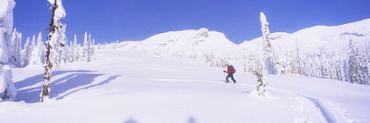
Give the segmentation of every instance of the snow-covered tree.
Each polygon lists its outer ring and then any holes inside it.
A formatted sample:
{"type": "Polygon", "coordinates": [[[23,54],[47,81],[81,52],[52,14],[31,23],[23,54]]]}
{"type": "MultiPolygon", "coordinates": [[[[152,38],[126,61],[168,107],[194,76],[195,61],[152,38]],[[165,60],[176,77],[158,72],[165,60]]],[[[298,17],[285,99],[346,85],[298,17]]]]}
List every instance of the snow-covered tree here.
{"type": "Polygon", "coordinates": [[[370,73],[369,68],[370,70],[369,66],[370,67],[368,50],[367,47],[367,42],[364,47],[364,49],[363,53],[364,51],[363,60],[364,58],[363,63],[363,68],[362,66],[363,70],[363,74],[365,75],[365,84],[369,84],[370,78],[370,73]]]}
{"type": "Polygon", "coordinates": [[[82,56],[82,61],[83,61],[87,62],[88,60],[88,53],[89,55],[88,50],[88,37],[87,32],[85,32],[84,39],[83,47],[82,56]]]}
{"type": "Polygon", "coordinates": [[[293,58],[291,64],[292,72],[293,74],[297,74],[302,75],[302,71],[301,62],[302,61],[300,55],[299,50],[300,49],[296,48],[296,52],[294,53],[292,54],[294,54],[292,58],[293,58]]]}
{"type": "Polygon", "coordinates": [[[266,17],[262,11],[260,14],[260,19],[262,27],[261,29],[263,36],[263,60],[265,65],[265,69],[268,74],[276,74],[276,69],[274,60],[273,55],[273,51],[272,46],[270,42],[270,34],[268,26],[269,24],[266,19],[266,17]]]}
{"type": "Polygon", "coordinates": [[[80,61],[84,61],[83,54],[84,54],[83,50],[83,46],[80,45],[82,44],[77,44],[77,48],[76,48],[78,52],[77,56],[78,55],[79,56],[78,59],[80,61]]]}
{"type": "Polygon", "coordinates": [[[65,33],[66,25],[60,21],[60,20],[66,16],[66,13],[62,4],[62,0],[48,0],[48,2],[52,5],[50,9],[51,9],[52,13],[51,21],[49,31],[48,40],[46,43],[47,47],[46,52],[46,62],[44,80],[43,88],[41,94],[41,100],[39,101],[43,102],[48,96],[51,90],[50,91],[50,86],[51,70],[52,66],[58,65],[60,63],[61,53],[64,48],[65,44],[65,33]]]}
{"type": "MultiPolygon", "coordinates": [[[[74,62],[75,60],[75,46],[74,42],[70,41],[70,44],[68,52],[69,50],[69,57],[68,55],[69,62],[74,62]]],[[[76,33],[74,36],[74,40],[76,40],[76,33]]]]}
{"type": "Polygon", "coordinates": [[[4,100],[15,100],[16,94],[17,93],[12,80],[12,73],[10,68],[8,64],[10,54],[11,54],[9,45],[10,46],[12,45],[11,38],[12,40],[13,20],[13,10],[15,6],[15,4],[14,0],[0,0],[1,5],[0,6],[0,58],[0,102],[4,100]]]}
{"type": "Polygon", "coordinates": [[[355,74],[358,74],[355,76],[358,76],[358,81],[356,81],[360,84],[365,84],[365,77],[362,66],[363,66],[362,63],[363,60],[361,55],[359,51],[359,48],[356,47],[355,49],[355,53],[356,63],[357,61],[356,65],[358,65],[354,68],[358,70],[355,71],[355,74]]]}
{"type": "Polygon", "coordinates": [[[80,57],[80,49],[78,44],[77,46],[77,37],[75,33],[74,38],[74,44],[73,42],[74,46],[74,61],[79,61],[80,57]]]}
{"type": "Polygon", "coordinates": [[[69,53],[69,45],[67,39],[65,38],[63,42],[65,42],[63,44],[65,45],[63,47],[60,51],[60,63],[63,64],[67,62],[68,60],[69,55],[68,57],[69,53]]]}
{"type": "Polygon", "coordinates": [[[287,74],[287,70],[285,69],[287,69],[287,65],[285,60],[283,56],[284,55],[277,52],[274,52],[276,57],[276,67],[277,73],[278,75],[282,75],[287,74]]]}
{"type": "Polygon", "coordinates": [[[33,52],[34,48],[35,50],[36,44],[36,39],[35,35],[33,35],[30,46],[29,45],[30,48],[29,49],[30,51],[28,55],[29,60],[29,64],[33,64],[31,62],[31,59],[34,59],[35,55],[33,52]]]}
{"type": "Polygon", "coordinates": [[[68,53],[67,60],[69,62],[73,62],[74,60],[74,45],[72,41],[70,41],[68,49],[68,53]]]}
{"type": "Polygon", "coordinates": [[[58,59],[57,65],[66,63],[68,56],[67,58],[68,52],[68,42],[65,34],[66,28],[66,24],[62,23],[64,24],[61,24],[61,28],[62,27],[59,33],[60,34],[59,36],[59,40],[60,44],[58,45],[57,50],[59,54],[57,59],[58,59]]]}
{"type": "Polygon", "coordinates": [[[86,50],[87,54],[87,62],[90,62],[91,60],[91,45],[92,43],[91,38],[91,34],[89,34],[89,38],[87,44],[87,50],[86,48],[87,52],[86,50]]]}
{"type": "Polygon", "coordinates": [[[16,66],[21,66],[21,54],[22,50],[21,45],[22,38],[22,34],[16,31],[16,28],[15,28],[12,34],[11,42],[10,47],[10,51],[9,62],[16,66]]]}
{"type": "Polygon", "coordinates": [[[257,86],[257,92],[259,96],[266,96],[267,91],[266,88],[267,84],[266,80],[263,75],[262,72],[254,71],[253,73],[257,78],[258,85],[257,86]]]}
{"type": "Polygon", "coordinates": [[[86,62],[90,62],[93,58],[94,51],[94,47],[92,45],[94,41],[95,43],[95,40],[91,38],[91,34],[87,35],[87,32],[85,32],[84,42],[82,52],[81,58],[82,56],[82,61],[86,62]]]}
{"type": "Polygon", "coordinates": [[[37,42],[35,47],[32,51],[32,55],[30,59],[30,64],[35,65],[43,66],[42,65],[44,64],[45,56],[45,45],[43,41],[42,40],[42,35],[40,31],[37,38],[37,42]]]}
{"type": "Polygon", "coordinates": [[[258,84],[256,89],[259,96],[263,96],[263,97],[267,95],[267,91],[266,86],[267,88],[267,82],[265,77],[264,77],[266,72],[263,71],[265,71],[263,67],[264,67],[264,64],[260,57],[253,56],[251,57],[254,61],[253,62],[254,66],[253,67],[252,65],[250,69],[253,74],[254,75],[258,78],[257,79],[258,84]]]}
{"type": "Polygon", "coordinates": [[[325,79],[330,79],[330,66],[329,62],[330,60],[328,59],[328,55],[326,51],[326,49],[327,48],[323,47],[321,48],[320,49],[320,70],[322,77],[327,78],[325,79]]]}
{"type": "Polygon", "coordinates": [[[36,46],[36,38],[34,34],[32,37],[32,38],[30,46],[30,50],[32,51],[36,46]]]}
{"type": "Polygon", "coordinates": [[[349,43],[348,48],[349,46],[348,61],[348,67],[349,81],[352,83],[358,83],[363,84],[363,78],[361,70],[360,62],[361,60],[359,52],[357,47],[353,45],[352,40],[350,40],[349,43]]]}
{"type": "Polygon", "coordinates": [[[92,39],[92,42],[90,44],[90,60],[93,60],[94,58],[95,52],[95,48],[94,43],[95,45],[95,39],[92,39]]]}
{"type": "Polygon", "coordinates": [[[30,39],[29,36],[26,40],[26,42],[24,46],[24,48],[22,52],[22,56],[21,54],[22,57],[21,66],[27,66],[29,63],[29,58],[30,60],[29,56],[30,58],[31,48],[30,43],[30,39]]]}

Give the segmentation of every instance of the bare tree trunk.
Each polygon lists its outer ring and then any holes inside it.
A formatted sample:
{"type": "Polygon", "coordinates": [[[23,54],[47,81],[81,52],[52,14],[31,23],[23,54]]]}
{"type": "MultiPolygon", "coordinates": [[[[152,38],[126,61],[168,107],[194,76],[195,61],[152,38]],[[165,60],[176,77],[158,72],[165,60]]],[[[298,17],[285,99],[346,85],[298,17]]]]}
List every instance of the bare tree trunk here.
{"type": "Polygon", "coordinates": [[[51,23],[48,25],[50,26],[49,31],[50,31],[48,37],[47,45],[46,58],[46,62],[44,78],[43,88],[41,93],[41,97],[40,101],[43,102],[46,97],[48,97],[50,89],[50,84],[51,72],[52,64],[50,60],[51,47],[50,43],[53,33],[54,35],[56,26],[54,25],[54,21],[55,11],[57,7],[57,3],[56,0],[52,6],[52,14],[51,23]]]}

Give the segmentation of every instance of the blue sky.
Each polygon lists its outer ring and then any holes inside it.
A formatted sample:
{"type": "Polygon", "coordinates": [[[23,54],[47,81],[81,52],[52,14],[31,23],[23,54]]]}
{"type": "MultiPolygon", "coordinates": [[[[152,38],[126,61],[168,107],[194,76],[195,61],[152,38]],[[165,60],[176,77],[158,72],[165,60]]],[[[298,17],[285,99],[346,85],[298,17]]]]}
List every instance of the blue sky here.
{"type": "MultiPolygon", "coordinates": [[[[62,0],[67,13],[66,19],[61,20],[67,24],[67,36],[68,40],[73,40],[73,35],[77,33],[78,41],[82,43],[84,31],[90,32],[97,42],[111,42],[117,40],[142,40],[156,34],[171,31],[190,29],[199,29],[203,27],[213,31],[217,31],[225,33],[227,38],[237,44],[247,40],[251,40],[261,36],[259,16],[260,11],[264,12],[270,25],[270,32],[287,32],[292,33],[301,29],[317,25],[324,25],[331,26],[338,25],[370,18],[370,0],[62,0]]],[[[14,10],[14,25],[18,31],[23,33],[23,40],[41,31],[43,32],[44,39],[46,39],[48,25],[50,22],[51,13],[47,4],[47,0],[15,0],[17,4],[14,10]]]]}

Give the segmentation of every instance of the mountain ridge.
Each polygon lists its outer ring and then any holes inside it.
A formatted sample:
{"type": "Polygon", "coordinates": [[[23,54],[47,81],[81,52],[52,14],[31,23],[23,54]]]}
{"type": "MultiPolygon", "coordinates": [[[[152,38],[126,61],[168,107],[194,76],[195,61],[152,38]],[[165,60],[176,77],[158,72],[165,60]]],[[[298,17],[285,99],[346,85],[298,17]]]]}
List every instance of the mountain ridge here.
{"type": "MultiPolygon", "coordinates": [[[[210,31],[204,27],[198,30],[189,30],[171,31],[154,35],[142,41],[131,41],[121,42],[119,47],[138,50],[159,56],[182,57],[190,59],[199,59],[207,61],[213,61],[210,59],[218,59],[218,62],[225,62],[229,60],[245,59],[250,54],[261,54],[262,50],[262,36],[249,41],[245,41],[240,44],[236,44],[226,38],[225,33],[214,31],[210,31]]],[[[367,45],[368,48],[370,46],[366,42],[370,40],[370,18],[337,26],[315,26],[299,30],[293,33],[279,32],[271,33],[270,36],[272,45],[275,50],[280,52],[293,51],[298,48],[302,52],[309,52],[313,53],[324,49],[326,52],[340,54],[341,57],[345,57],[347,50],[349,40],[352,40],[355,45],[359,47],[367,45]]]]}

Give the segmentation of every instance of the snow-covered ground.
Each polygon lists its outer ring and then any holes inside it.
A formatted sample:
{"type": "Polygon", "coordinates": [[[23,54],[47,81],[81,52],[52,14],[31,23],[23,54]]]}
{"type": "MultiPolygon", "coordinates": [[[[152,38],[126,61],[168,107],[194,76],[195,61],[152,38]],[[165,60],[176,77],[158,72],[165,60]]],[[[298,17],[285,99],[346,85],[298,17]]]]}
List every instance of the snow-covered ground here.
{"type": "Polygon", "coordinates": [[[13,80],[18,91],[16,102],[0,102],[0,123],[17,122],[41,122],[48,123],[85,122],[134,123],[234,123],[257,122],[370,122],[370,86],[317,78],[310,78],[298,76],[267,76],[269,96],[264,98],[256,96],[255,89],[257,84],[256,79],[253,75],[243,72],[242,68],[236,68],[238,73],[234,74],[237,84],[225,83],[226,74],[222,72],[225,68],[210,67],[203,65],[195,64],[181,58],[167,58],[152,56],[138,51],[119,49],[112,49],[108,50],[97,50],[96,60],[89,63],[76,63],[63,65],[57,70],[53,72],[51,88],[51,99],[43,103],[39,102],[41,85],[43,78],[43,68],[35,66],[13,69],[13,80]]]}

